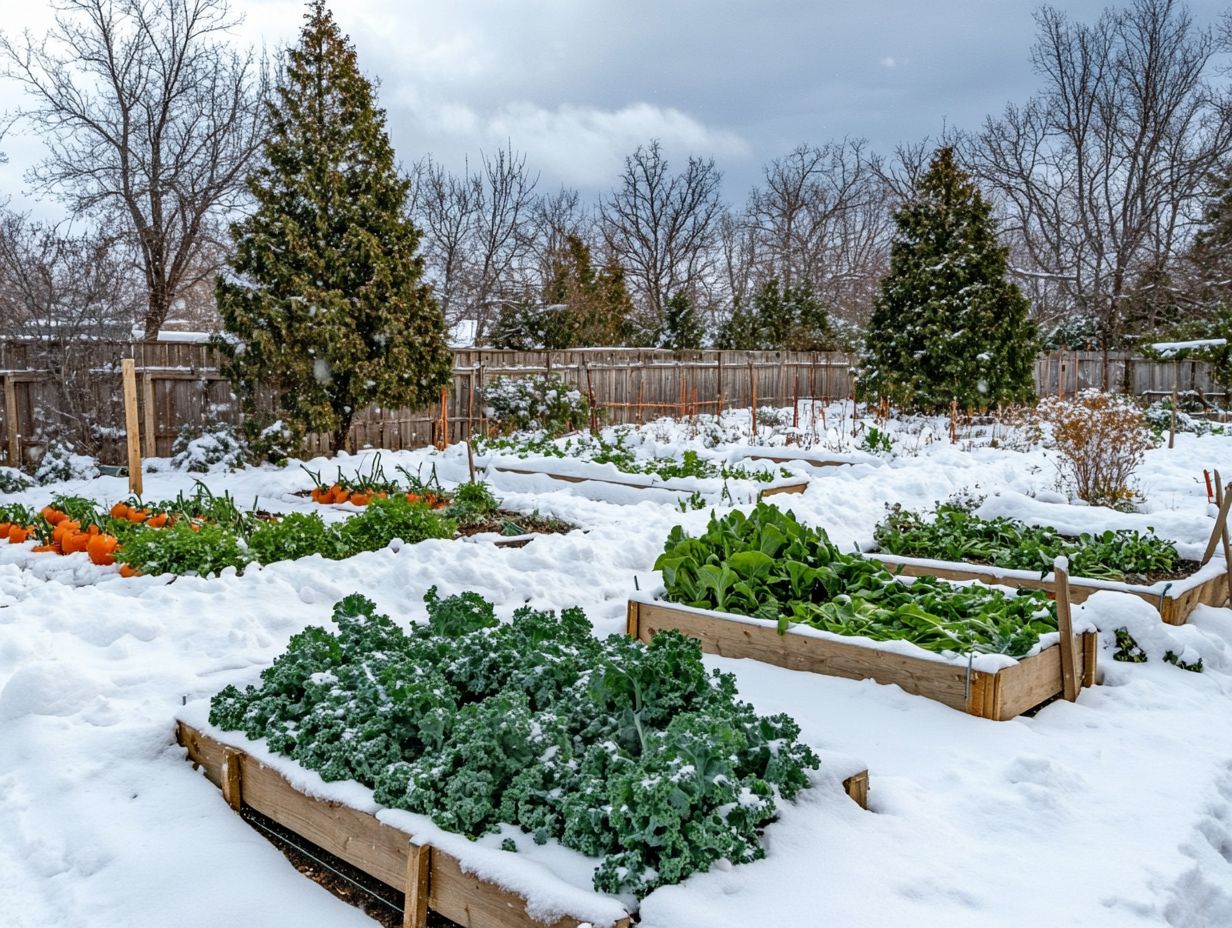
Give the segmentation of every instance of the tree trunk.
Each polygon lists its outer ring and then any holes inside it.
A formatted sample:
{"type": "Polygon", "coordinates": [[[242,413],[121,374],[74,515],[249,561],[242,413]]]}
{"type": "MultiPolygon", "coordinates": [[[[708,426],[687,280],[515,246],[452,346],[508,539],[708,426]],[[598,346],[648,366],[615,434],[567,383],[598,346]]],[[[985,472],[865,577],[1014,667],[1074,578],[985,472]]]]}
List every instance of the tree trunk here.
{"type": "Polygon", "coordinates": [[[346,443],[354,417],[354,412],[340,415],[338,428],[332,433],[332,449],[335,454],[346,449],[346,443]]]}

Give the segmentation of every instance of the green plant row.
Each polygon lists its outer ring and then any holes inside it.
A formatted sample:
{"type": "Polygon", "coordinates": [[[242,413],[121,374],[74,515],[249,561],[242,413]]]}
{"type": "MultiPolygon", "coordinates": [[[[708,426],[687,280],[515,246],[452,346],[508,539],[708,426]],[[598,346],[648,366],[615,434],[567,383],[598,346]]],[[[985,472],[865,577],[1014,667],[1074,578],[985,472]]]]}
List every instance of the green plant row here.
{"type": "Polygon", "coordinates": [[[937,505],[930,517],[895,505],[876,529],[874,537],[880,551],[901,556],[984,563],[1008,569],[1037,570],[1044,574],[1052,571],[1056,557],[1067,556],[1072,575],[1096,579],[1141,581],[1152,575],[1174,572],[1182,562],[1175,545],[1154,535],[1125,530],[1080,535],[1076,538],[1065,537],[1052,528],[1033,526],[1008,518],[983,519],[973,514],[966,505],[951,502],[937,505]]]}
{"type": "Polygon", "coordinates": [[[673,632],[662,633],[648,646],[620,635],[598,641],[580,608],[554,613],[521,608],[506,625],[497,622],[492,605],[472,592],[439,600],[434,587],[427,593],[428,623],[404,631],[357,594],[334,607],[335,632],[315,627],[296,635],[255,687],[223,689],[211,701],[210,724],[239,731],[331,780],[355,780],[372,788],[379,803],[428,815],[441,827],[473,837],[513,824],[541,843],[552,840],[601,860],[593,879],[596,890],[643,895],[659,885],[674,883],[723,859],[738,864],[764,857],[761,832],[776,817],[778,800],[791,798],[808,785],[806,770],[819,767],[818,757],[798,740],[799,726],[787,715],[760,716],[738,698],[733,676],[704,670],[699,643],[673,632]]]}
{"type": "MultiPolygon", "coordinates": [[[[627,445],[629,430],[616,430],[612,440],[588,434],[573,436],[560,441],[545,435],[519,435],[489,438],[479,442],[479,449],[485,453],[500,452],[524,459],[530,457],[566,458],[598,464],[611,464],[623,473],[652,475],[664,480],[693,477],[747,480],[766,483],[773,481],[776,475],[772,470],[747,467],[709,460],[690,450],[683,451],[680,458],[659,457],[641,458],[627,445]]],[[[780,474],[789,475],[788,471],[780,469],[780,474]]]]}
{"type": "Polygon", "coordinates": [[[720,518],[712,517],[704,535],[690,539],[679,525],[673,529],[655,566],[662,574],[670,602],[776,620],[781,633],[796,622],[841,635],[864,636],[880,641],[904,640],[934,652],[999,653],[1021,658],[1035,646],[1041,634],[1057,630],[1055,607],[1041,591],[1011,595],[983,586],[956,586],[934,578],[919,578],[906,583],[870,559],[838,551],[823,532],[801,524],[793,514],[761,502],[748,516],[736,509],[720,518]]]}
{"type": "MultiPolygon", "coordinates": [[[[449,507],[439,511],[401,496],[375,499],[359,513],[339,523],[326,523],[318,513],[292,513],[279,517],[262,517],[255,508],[244,510],[228,494],[216,495],[200,484],[195,493],[172,501],[145,503],[135,507],[148,519],[136,522],[101,511],[93,500],[77,497],[57,497],[51,505],[86,526],[95,525],[118,540],[115,560],[142,573],[211,576],[231,567],[242,571],[249,563],[265,564],[317,554],[330,559],[343,559],[359,553],[380,550],[397,538],[409,544],[432,538],[453,539],[460,528],[486,523],[498,513],[498,503],[484,483],[460,485],[452,494],[449,507]],[[169,517],[157,527],[149,524],[148,514],[161,514],[169,517]]],[[[21,506],[0,507],[0,520],[35,525],[37,535],[50,537],[51,527],[35,510],[21,506]]],[[[514,533],[520,533],[520,526],[510,523],[514,533]]]]}

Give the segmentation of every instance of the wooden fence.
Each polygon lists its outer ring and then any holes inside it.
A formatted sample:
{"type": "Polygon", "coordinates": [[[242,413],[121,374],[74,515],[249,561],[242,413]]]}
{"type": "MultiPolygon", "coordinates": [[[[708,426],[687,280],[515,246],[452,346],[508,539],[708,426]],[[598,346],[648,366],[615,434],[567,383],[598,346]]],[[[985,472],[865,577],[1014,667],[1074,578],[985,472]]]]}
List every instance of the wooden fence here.
{"type": "MultiPolygon", "coordinates": [[[[441,439],[444,426],[452,442],[487,429],[482,399],[484,386],[501,377],[553,373],[592,397],[608,423],[639,423],[664,415],[680,416],[756,406],[788,406],[800,399],[836,400],[851,396],[856,358],[848,355],[781,352],[666,351],[634,349],[590,349],[563,351],[519,351],[456,349],[451,383],[441,403],[419,410],[369,408],[357,417],[348,440],[349,447],[417,448],[441,439]]],[[[161,342],[77,343],[71,352],[73,377],[63,369],[65,353],[34,342],[0,342],[0,382],[3,386],[4,462],[37,462],[51,433],[90,434],[92,448],[105,464],[125,461],[124,420],[120,400],[120,360],[132,356],[137,367],[144,456],[167,456],[182,427],[196,428],[212,420],[236,423],[239,417],[229,384],[219,371],[219,357],[207,344],[161,342]]],[[[1113,354],[1064,352],[1039,357],[1035,372],[1040,392],[1070,395],[1077,389],[1103,386],[1107,370],[1109,389],[1156,396],[1170,393],[1175,382],[1181,390],[1195,389],[1223,405],[1227,399],[1205,362],[1156,362],[1113,354]]],[[[311,454],[329,451],[328,436],[311,435],[304,450],[311,454]]]]}

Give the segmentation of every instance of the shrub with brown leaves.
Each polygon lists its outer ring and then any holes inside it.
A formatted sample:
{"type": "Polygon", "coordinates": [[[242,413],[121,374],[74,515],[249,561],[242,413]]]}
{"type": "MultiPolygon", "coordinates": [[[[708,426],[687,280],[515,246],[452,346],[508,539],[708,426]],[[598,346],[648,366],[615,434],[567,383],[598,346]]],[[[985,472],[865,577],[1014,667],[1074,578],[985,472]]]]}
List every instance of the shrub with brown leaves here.
{"type": "Polygon", "coordinates": [[[1038,408],[1041,419],[1051,427],[1048,445],[1059,453],[1058,469],[1063,480],[1070,484],[1078,497],[1092,504],[1121,508],[1131,505],[1136,496],[1132,483],[1133,472],[1142,461],[1144,453],[1153,443],[1143,412],[1127,397],[1087,389],[1070,400],[1051,397],[1042,400],[1038,408]]]}

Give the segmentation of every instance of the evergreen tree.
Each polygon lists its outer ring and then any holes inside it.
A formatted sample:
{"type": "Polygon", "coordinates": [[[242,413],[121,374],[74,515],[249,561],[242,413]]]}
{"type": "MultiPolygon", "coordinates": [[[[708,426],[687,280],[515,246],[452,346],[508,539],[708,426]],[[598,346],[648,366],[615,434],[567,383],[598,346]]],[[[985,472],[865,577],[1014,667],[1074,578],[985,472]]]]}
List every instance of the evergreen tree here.
{"type": "Polygon", "coordinates": [[[719,336],[721,347],[739,350],[831,351],[836,348],[836,340],[825,306],[815,298],[809,285],[782,287],[777,279],[770,279],[761,285],[754,294],[751,307],[746,308],[737,304],[719,336]]]}
{"type": "Polygon", "coordinates": [[[613,346],[625,344],[631,336],[633,305],[624,282],[623,270],[610,258],[601,269],[596,270],[590,248],[578,235],[570,234],[565,237],[562,247],[552,256],[549,276],[544,288],[544,301],[547,306],[564,307],[567,319],[548,320],[544,333],[571,340],[558,347],[613,346]]]}
{"type": "Polygon", "coordinates": [[[1195,238],[1189,257],[1194,273],[1193,292],[1190,297],[1204,313],[1216,312],[1232,303],[1232,166],[1214,180],[1212,191],[1204,211],[1203,228],[1195,238]]]}
{"type": "Polygon", "coordinates": [[[896,215],[897,234],[891,248],[891,267],[881,284],[868,332],[863,381],[869,396],[886,397],[905,408],[936,413],[947,409],[954,398],[962,408],[986,408],[1000,403],[1027,402],[1034,397],[1032,374],[1036,348],[1036,329],[1028,317],[1028,303],[1017,287],[1006,279],[1008,251],[999,244],[991,218],[991,209],[969,177],[955,165],[952,148],[940,148],[913,197],[896,215]]]}
{"type": "Polygon", "coordinates": [[[682,290],[670,297],[664,306],[665,315],[660,346],[675,351],[696,350],[701,348],[704,334],[700,319],[692,302],[682,290]]]}
{"type": "Polygon", "coordinates": [[[372,84],[360,73],[354,48],[338,28],[323,0],[312,0],[297,45],[290,50],[268,113],[269,129],[260,166],[249,176],[248,187],[257,205],[254,214],[231,227],[236,250],[231,272],[217,280],[217,304],[228,336],[222,342],[227,372],[255,429],[261,392],[272,390],[276,414],[297,438],[308,430],[332,433],[335,450],[343,447],[354,415],[370,404],[417,407],[434,400],[449,377],[451,362],[442,314],[423,279],[423,260],[416,254],[421,234],[405,216],[410,183],[398,174],[382,111],[375,104],[372,84]]]}

